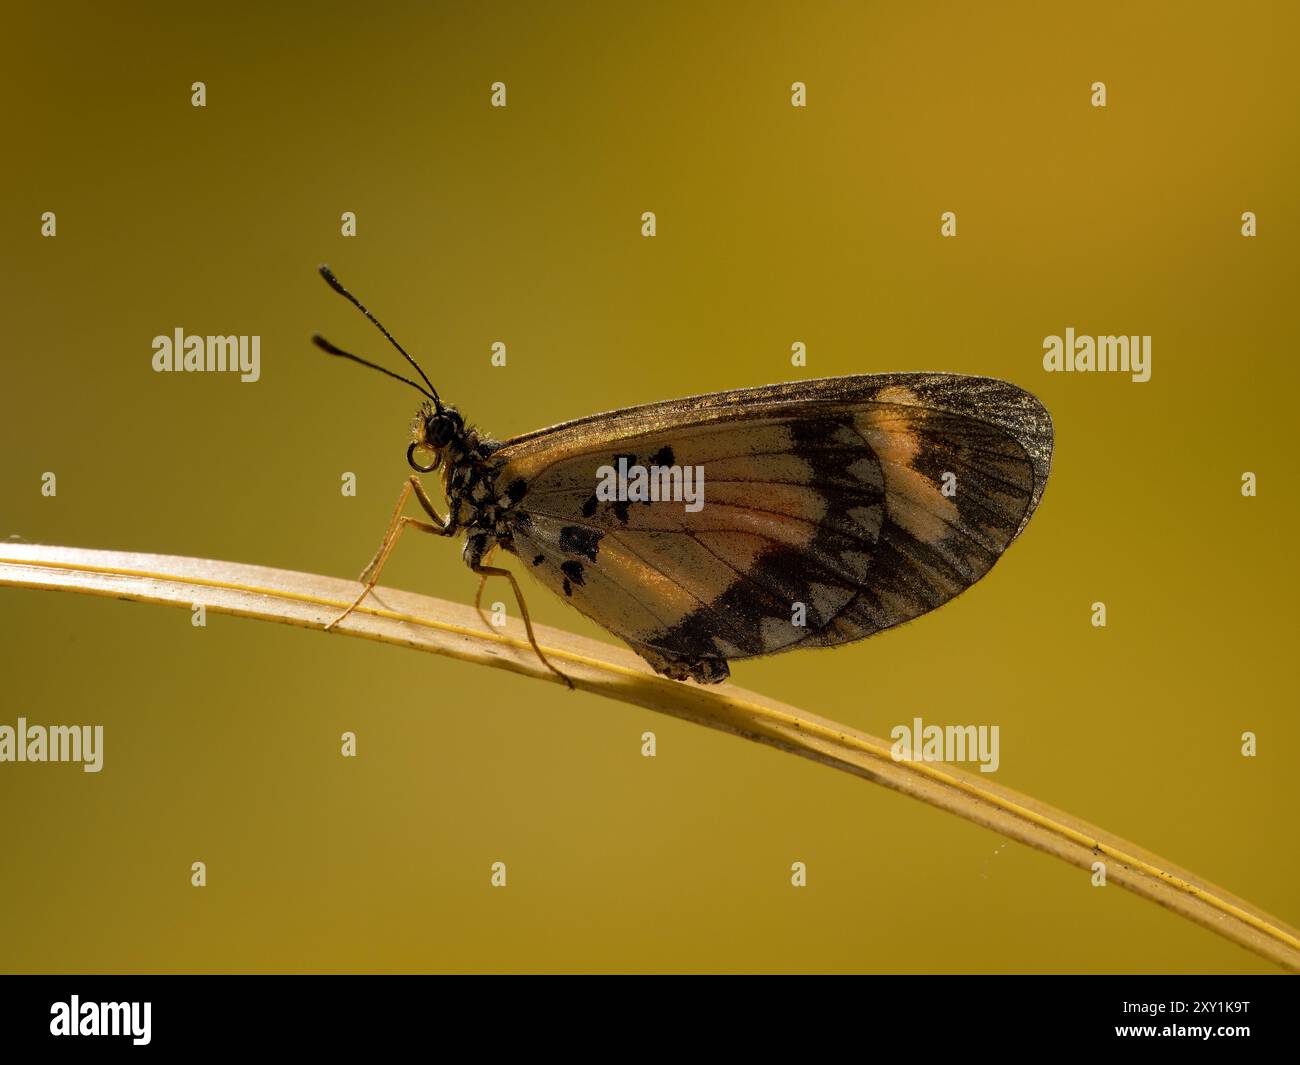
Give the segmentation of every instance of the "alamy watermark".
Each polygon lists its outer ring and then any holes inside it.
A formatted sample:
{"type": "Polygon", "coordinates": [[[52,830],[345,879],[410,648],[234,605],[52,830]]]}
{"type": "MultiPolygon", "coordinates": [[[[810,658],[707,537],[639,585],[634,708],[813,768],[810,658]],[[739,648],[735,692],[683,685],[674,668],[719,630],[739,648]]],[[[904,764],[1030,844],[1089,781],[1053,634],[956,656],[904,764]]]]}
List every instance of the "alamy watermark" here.
{"type": "Polygon", "coordinates": [[[895,741],[891,748],[891,757],[897,761],[977,762],[982,773],[996,772],[1000,764],[1000,728],[996,725],[925,725],[919,716],[910,723],[894,726],[889,735],[895,741]]]}
{"type": "Polygon", "coordinates": [[[1063,335],[1051,335],[1044,338],[1043,345],[1044,353],[1042,362],[1045,372],[1115,372],[1130,373],[1132,382],[1145,383],[1151,379],[1151,335],[1103,336],[1076,335],[1073,327],[1068,327],[1063,335]]]}
{"type": "Polygon", "coordinates": [[[241,382],[256,382],[260,377],[260,335],[206,335],[186,335],[182,327],[176,327],[171,335],[160,335],[153,338],[152,366],[155,372],[239,372],[241,382]]]}
{"type": "Polygon", "coordinates": [[[84,772],[97,774],[103,767],[104,750],[102,725],[49,725],[29,725],[25,717],[18,717],[16,725],[0,725],[0,762],[81,762],[84,772]]]}
{"type": "Polygon", "coordinates": [[[616,466],[603,465],[597,469],[596,499],[602,502],[682,502],[686,512],[695,513],[700,511],[704,504],[704,467],[700,465],[660,465],[642,466],[629,461],[628,456],[619,456],[616,466]]]}

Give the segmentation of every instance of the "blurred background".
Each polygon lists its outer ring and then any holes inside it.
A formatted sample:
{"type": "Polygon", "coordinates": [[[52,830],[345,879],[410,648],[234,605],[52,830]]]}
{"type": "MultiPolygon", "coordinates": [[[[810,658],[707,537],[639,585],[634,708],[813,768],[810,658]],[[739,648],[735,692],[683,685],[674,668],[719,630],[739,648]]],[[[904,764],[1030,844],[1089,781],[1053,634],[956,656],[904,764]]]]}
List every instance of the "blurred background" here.
{"type": "MultiPolygon", "coordinates": [[[[1300,918],[1295,705],[1294,429],[1300,77],[1292,53],[1300,16],[1287,4],[648,4],[225,4],[204,9],[52,3],[12,8],[0,79],[9,102],[0,232],[6,350],[0,441],[0,538],[209,557],[352,577],[374,552],[402,482],[414,392],[310,348],[311,332],[396,366],[380,337],[315,275],[327,261],[422,362],[444,397],[499,438],[613,407],[802,377],[940,369],[1004,377],[1041,396],[1057,424],[1055,468],[1040,512],[990,577],[936,614],[862,644],[737,664],[738,683],[882,737],[901,721],[1000,725],[1002,782],[1121,834],[1291,922],[1300,918]],[[261,378],[152,372],[152,337],[174,331],[261,336],[261,378]],[[1045,374],[1042,339],[1065,332],[1152,335],[1153,376],[1045,374]],[[958,237],[940,238],[941,212],[957,213],[958,237]],[[1259,236],[1241,237],[1241,212],[1257,213],[1259,236]],[[1243,471],[1259,475],[1258,498],[1240,495],[1243,471]],[[1258,757],[1240,755],[1245,730],[1259,735],[1258,757]],[[807,369],[790,366],[792,343],[807,344],[807,369]],[[1106,82],[1108,106],[1090,106],[1092,82],[1106,82]],[[1108,627],[1090,625],[1093,602],[1107,603],[1108,627]],[[791,107],[792,82],[807,84],[807,107],[791,107]],[[40,236],[44,211],[57,213],[57,237],[40,236]]],[[[0,969],[7,971],[1269,971],[1271,966],[1203,929],[1050,858],[860,780],[652,713],[465,664],[281,626],[93,598],[0,588],[1,723],[103,723],[106,767],[1,764],[0,969]],[[339,757],[341,731],[357,732],[359,757],[339,757]],[[509,888],[489,887],[491,862],[507,862],[509,888]],[[790,887],[791,862],[807,862],[808,888],[790,887]],[[207,862],[209,887],[189,886],[193,861],[207,862]],[[658,734],[658,757],[640,756],[643,731],[658,734]]],[[[384,583],[469,602],[478,584],[449,543],[407,538],[384,573],[384,583]]],[[[601,635],[566,605],[525,582],[538,621],[601,635]]]]}

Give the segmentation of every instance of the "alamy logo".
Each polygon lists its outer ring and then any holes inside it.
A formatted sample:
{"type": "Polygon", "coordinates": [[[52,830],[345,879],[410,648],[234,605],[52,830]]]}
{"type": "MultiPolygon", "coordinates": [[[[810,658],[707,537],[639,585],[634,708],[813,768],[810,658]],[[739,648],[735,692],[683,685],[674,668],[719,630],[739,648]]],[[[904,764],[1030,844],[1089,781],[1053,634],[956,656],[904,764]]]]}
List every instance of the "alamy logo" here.
{"type": "Polygon", "coordinates": [[[153,338],[152,366],[155,372],[183,371],[188,372],[238,372],[242,382],[256,382],[260,376],[260,335],[244,336],[186,335],[182,327],[176,327],[171,336],[160,335],[153,338]]]}
{"type": "Polygon", "coordinates": [[[1149,381],[1151,374],[1151,336],[1076,336],[1074,329],[1069,326],[1063,336],[1053,335],[1043,338],[1043,369],[1048,372],[1117,372],[1130,373],[1132,381],[1142,383],[1149,381]]]}
{"type": "Polygon", "coordinates": [[[891,757],[895,760],[959,762],[974,761],[979,763],[981,773],[995,772],[1000,764],[999,726],[970,725],[956,726],[925,725],[919,716],[910,725],[898,725],[891,730],[890,737],[895,741],[891,748],[891,757]]]}
{"type": "Polygon", "coordinates": [[[54,1036],[130,1036],[134,1045],[149,1045],[151,1038],[151,1002],[81,1002],[79,996],[73,995],[69,1002],[54,1002],[51,1007],[50,1033],[54,1036]]]}
{"type": "Polygon", "coordinates": [[[704,466],[652,465],[647,467],[630,463],[627,456],[619,456],[616,467],[605,465],[597,469],[596,499],[603,502],[682,502],[686,511],[692,513],[700,512],[704,504],[704,466]]]}
{"type": "Polygon", "coordinates": [[[97,773],[102,769],[104,752],[103,739],[103,726],[29,725],[25,717],[18,717],[16,725],[0,725],[0,762],[82,762],[84,772],[97,773]]]}

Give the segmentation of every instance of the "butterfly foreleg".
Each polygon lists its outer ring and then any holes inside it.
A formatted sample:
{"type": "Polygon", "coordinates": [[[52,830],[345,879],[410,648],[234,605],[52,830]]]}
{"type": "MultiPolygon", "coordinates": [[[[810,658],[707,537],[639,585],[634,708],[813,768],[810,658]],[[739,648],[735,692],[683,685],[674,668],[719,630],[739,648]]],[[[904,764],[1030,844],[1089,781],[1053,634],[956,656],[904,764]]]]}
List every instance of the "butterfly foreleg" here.
{"type": "Polygon", "coordinates": [[[479,596],[488,576],[500,576],[506,578],[511,584],[522,618],[530,645],[542,663],[571,689],[575,688],[573,681],[550,662],[537,642],[525,601],[515,576],[510,570],[500,567],[482,565],[482,556],[487,553],[472,540],[466,544],[466,559],[472,571],[480,576],[479,596]]]}
{"type": "Polygon", "coordinates": [[[345,611],[324,627],[326,631],[331,631],[354,611],[373,589],[377,583],[383,567],[405,528],[409,526],[430,534],[444,536],[453,534],[455,530],[451,523],[442,519],[436,512],[432,502],[417,476],[412,475],[403,486],[387,530],[379,548],[358,579],[365,585],[361,592],[345,611]],[[400,513],[413,491],[424,509],[434,521],[426,522],[400,513]]]}
{"type": "Polygon", "coordinates": [[[363,583],[369,583],[371,578],[382,565],[390,540],[394,539],[402,510],[413,491],[422,507],[444,535],[452,535],[450,523],[439,516],[430,497],[417,476],[412,474],[404,484],[383,540],[375,554],[357,578],[363,583]]]}

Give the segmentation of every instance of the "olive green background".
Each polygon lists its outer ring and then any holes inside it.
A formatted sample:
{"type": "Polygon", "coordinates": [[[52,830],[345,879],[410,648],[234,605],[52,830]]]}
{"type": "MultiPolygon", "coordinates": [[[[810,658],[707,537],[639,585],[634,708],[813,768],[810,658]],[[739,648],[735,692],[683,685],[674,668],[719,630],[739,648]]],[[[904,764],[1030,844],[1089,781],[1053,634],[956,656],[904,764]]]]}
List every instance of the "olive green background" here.
{"type": "MultiPolygon", "coordinates": [[[[1001,726],[1001,782],[1110,828],[1294,923],[1300,917],[1295,708],[1295,308],[1300,75],[1292,55],[1300,19],[1287,4],[961,4],[221,5],[219,9],[80,4],[9,5],[1,76],[8,120],[0,182],[4,341],[0,538],[219,558],[352,577],[375,549],[402,480],[414,392],[310,348],[313,330],[395,366],[377,334],[314,275],[327,260],[420,358],[445,397],[500,438],[591,412],[725,388],[859,372],[946,370],[1003,376],[1041,396],[1058,429],[1054,471],[1040,512],[990,577],[938,613],[860,645],[738,664],[739,683],[881,736],[902,720],[1001,726]],[[262,336],[262,381],[151,371],[151,338],[175,329],[262,336]],[[1043,373],[1042,340],[1066,330],[1153,335],[1153,379],[1043,373]],[[958,238],[938,236],[944,210],[958,212],[958,238]],[[488,106],[493,81],[508,84],[508,108],[488,106]],[[1244,470],[1259,474],[1258,499],[1239,494],[1244,470]],[[1239,754],[1242,731],[1259,734],[1258,758],[1239,754]],[[1244,210],[1258,213],[1259,237],[1239,235],[1244,210]],[[1109,106],[1089,106],[1092,81],[1107,83],[1109,106]],[[808,344],[807,370],[789,366],[794,341],[808,344]],[[794,80],[808,84],[807,109],[789,105],[794,80]],[[641,212],[657,212],[658,236],[640,236],[641,212]],[[345,210],[358,212],[358,237],[339,235],[345,210]],[[57,211],[58,237],[39,236],[45,210],[57,211]],[[1095,600],[1108,603],[1109,627],[1090,626],[1095,600]],[[58,474],[57,498],[40,496],[42,472],[58,474]],[[193,81],[207,83],[208,107],[190,106],[193,81]],[[509,345],[506,368],[488,363],[495,340],[509,345]],[[342,472],[357,473],[358,497],[340,495],[342,472]]],[[[1,721],[105,725],[106,768],[0,764],[0,969],[7,971],[1271,971],[1271,966],[1200,928],[1068,866],[866,782],[675,720],[511,675],[375,644],[214,615],[198,630],[184,611],[0,588],[1,721]],[[341,731],[358,732],[359,758],[339,757],[341,731]],[[192,861],[208,863],[209,887],[189,886],[192,861]],[[809,887],[789,886],[794,860],[808,862],[809,887]],[[488,886],[495,860],[508,863],[509,887],[488,886]],[[657,732],[658,757],[639,755],[644,730],[657,732]]],[[[403,541],[384,582],[468,602],[477,586],[450,543],[403,541]]],[[[575,612],[526,579],[536,619],[596,634],[575,612]]]]}

